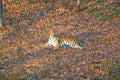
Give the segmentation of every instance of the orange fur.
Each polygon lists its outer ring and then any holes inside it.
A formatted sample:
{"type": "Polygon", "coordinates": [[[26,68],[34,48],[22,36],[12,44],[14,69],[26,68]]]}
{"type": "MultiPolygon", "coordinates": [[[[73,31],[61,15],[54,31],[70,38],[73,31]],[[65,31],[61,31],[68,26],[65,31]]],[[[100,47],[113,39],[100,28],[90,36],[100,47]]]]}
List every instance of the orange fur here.
{"type": "Polygon", "coordinates": [[[56,32],[54,31],[50,31],[50,35],[49,40],[46,44],[45,46],[47,47],[48,46],[53,46],[54,49],[58,49],[59,47],[66,46],[74,48],[78,48],[82,49],[82,48],[74,38],[69,37],[65,38],[67,37],[63,38],[58,38],[58,36],[56,32]]]}
{"type": "Polygon", "coordinates": [[[75,39],[71,37],[69,37],[63,38],[65,37],[61,38],[58,40],[59,46],[62,42],[66,42],[65,41],[72,44],[79,47],[76,47],[82,49],[82,48],[75,39]]]}

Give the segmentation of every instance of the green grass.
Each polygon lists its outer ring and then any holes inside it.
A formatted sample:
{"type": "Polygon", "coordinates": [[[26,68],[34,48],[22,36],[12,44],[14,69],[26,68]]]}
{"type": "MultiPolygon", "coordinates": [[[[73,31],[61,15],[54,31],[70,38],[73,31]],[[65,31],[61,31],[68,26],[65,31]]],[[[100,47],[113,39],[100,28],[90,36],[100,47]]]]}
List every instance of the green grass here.
{"type": "Polygon", "coordinates": [[[100,69],[100,66],[96,65],[94,65],[94,69],[100,69]]]}
{"type": "Polygon", "coordinates": [[[11,26],[15,29],[17,29],[17,25],[16,26],[15,24],[11,26]]]}
{"type": "Polygon", "coordinates": [[[97,2],[94,4],[90,5],[88,9],[87,10],[90,15],[94,15],[96,18],[97,19],[101,21],[107,21],[111,20],[116,17],[120,15],[120,11],[116,9],[120,6],[115,3],[110,3],[106,5],[105,6],[105,2],[97,2]],[[116,7],[113,6],[117,5],[116,6],[116,7]]]}
{"type": "Polygon", "coordinates": [[[120,66],[117,65],[113,63],[111,63],[106,67],[103,69],[110,74],[109,75],[110,80],[120,80],[120,66]]]}

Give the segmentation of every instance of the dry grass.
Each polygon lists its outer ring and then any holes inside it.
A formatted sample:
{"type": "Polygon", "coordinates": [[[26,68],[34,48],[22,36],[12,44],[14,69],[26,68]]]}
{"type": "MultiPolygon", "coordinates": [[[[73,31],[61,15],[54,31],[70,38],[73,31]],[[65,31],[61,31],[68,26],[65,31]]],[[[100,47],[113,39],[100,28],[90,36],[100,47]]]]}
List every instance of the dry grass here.
{"type": "MultiPolygon", "coordinates": [[[[4,19],[5,25],[4,27],[0,29],[0,80],[119,80],[120,78],[120,35],[120,26],[119,15],[107,21],[99,21],[99,19],[96,19],[96,16],[89,14],[89,9],[83,10],[82,12],[78,12],[74,11],[75,10],[70,7],[75,5],[75,1],[68,2],[67,0],[56,0],[50,1],[44,0],[46,1],[24,0],[19,1],[7,0],[9,1],[3,0],[4,15],[4,19]],[[84,50],[73,49],[66,47],[61,48],[57,50],[46,49],[42,49],[41,46],[47,42],[49,35],[48,35],[50,30],[57,30],[60,37],[64,36],[73,36],[76,40],[80,41],[83,46],[84,50]]],[[[98,0],[89,2],[88,0],[85,0],[81,6],[84,6],[85,4],[90,5],[94,4],[98,0]]],[[[112,2],[104,2],[105,6],[106,5],[112,2]]],[[[93,7],[92,5],[92,9],[94,9],[93,7]]]]}

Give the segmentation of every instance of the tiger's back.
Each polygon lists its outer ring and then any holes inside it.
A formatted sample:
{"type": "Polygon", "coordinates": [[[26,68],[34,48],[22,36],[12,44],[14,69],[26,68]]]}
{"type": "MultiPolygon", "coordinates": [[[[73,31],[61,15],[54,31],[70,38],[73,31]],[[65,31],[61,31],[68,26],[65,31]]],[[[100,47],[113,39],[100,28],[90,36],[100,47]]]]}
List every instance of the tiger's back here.
{"type": "Polygon", "coordinates": [[[74,38],[68,37],[66,38],[59,38],[58,42],[60,47],[65,46],[71,47],[74,48],[78,48],[82,49],[82,48],[74,38]]]}

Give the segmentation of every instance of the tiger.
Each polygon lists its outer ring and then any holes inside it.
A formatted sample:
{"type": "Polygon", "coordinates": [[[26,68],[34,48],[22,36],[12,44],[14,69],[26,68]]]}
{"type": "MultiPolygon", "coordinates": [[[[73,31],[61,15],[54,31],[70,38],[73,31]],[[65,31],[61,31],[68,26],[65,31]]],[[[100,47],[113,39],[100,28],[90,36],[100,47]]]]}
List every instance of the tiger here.
{"type": "Polygon", "coordinates": [[[50,34],[48,42],[45,44],[45,47],[53,46],[54,49],[57,49],[63,46],[67,46],[73,48],[78,48],[83,49],[74,38],[70,37],[64,37],[60,38],[58,37],[58,33],[55,31],[50,31],[50,34]]]}
{"type": "Polygon", "coordinates": [[[50,31],[50,34],[48,42],[45,44],[45,47],[53,46],[55,50],[56,49],[60,47],[59,46],[58,43],[59,45],[58,40],[59,40],[58,35],[55,31],[50,31]]]}

